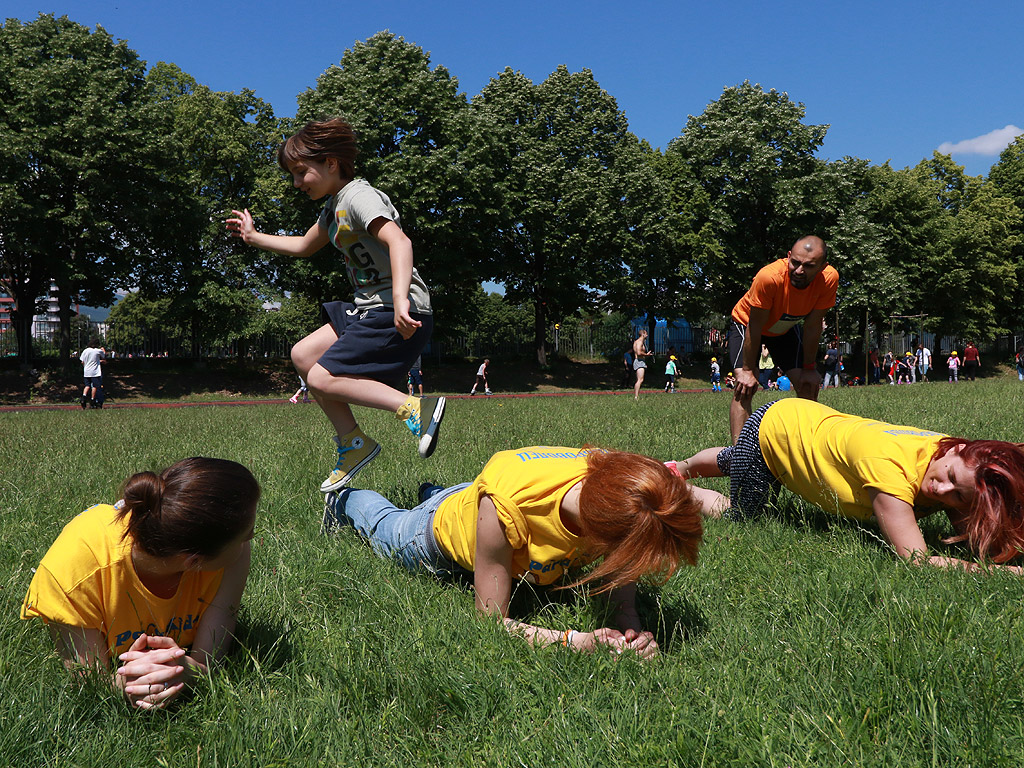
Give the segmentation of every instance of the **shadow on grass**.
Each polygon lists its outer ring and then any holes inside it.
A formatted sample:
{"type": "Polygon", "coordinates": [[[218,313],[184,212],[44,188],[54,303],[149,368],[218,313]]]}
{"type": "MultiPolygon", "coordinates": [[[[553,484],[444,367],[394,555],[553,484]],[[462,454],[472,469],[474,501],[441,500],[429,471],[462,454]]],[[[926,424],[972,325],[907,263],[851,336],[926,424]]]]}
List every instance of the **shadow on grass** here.
{"type": "MultiPolygon", "coordinates": [[[[765,519],[774,519],[794,528],[819,533],[828,533],[835,530],[848,531],[866,548],[873,548],[892,557],[896,557],[895,550],[886,540],[875,522],[863,522],[825,511],[788,492],[784,492],[775,505],[766,512],[765,519]]],[[[970,561],[976,559],[969,547],[964,542],[950,543],[943,540],[953,535],[954,531],[944,511],[940,510],[917,520],[929,550],[938,555],[954,557],[970,561]]]]}
{"type": "MultiPolygon", "coordinates": [[[[508,614],[513,618],[542,626],[558,626],[566,622],[574,623],[578,614],[591,612],[598,627],[615,627],[613,608],[602,595],[588,595],[586,588],[541,587],[523,583],[514,590],[508,614]]],[[[663,653],[670,653],[675,642],[692,642],[709,630],[702,613],[684,598],[677,596],[667,598],[656,586],[638,586],[636,603],[642,626],[652,631],[663,653]]]]}
{"type": "Polygon", "coordinates": [[[677,642],[692,643],[708,632],[708,624],[702,612],[696,606],[677,594],[667,598],[654,587],[640,587],[637,596],[637,605],[642,624],[653,631],[656,640],[663,653],[670,654],[677,642]]]}
{"type": "Polygon", "coordinates": [[[236,632],[236,641],[230,654],[240,667],[269,672],[279,671],[289,665],[293,658],[293,650],[290,638],[290,627],[264,620],[256,620],[242,616],[239,620],[236,632]]]}

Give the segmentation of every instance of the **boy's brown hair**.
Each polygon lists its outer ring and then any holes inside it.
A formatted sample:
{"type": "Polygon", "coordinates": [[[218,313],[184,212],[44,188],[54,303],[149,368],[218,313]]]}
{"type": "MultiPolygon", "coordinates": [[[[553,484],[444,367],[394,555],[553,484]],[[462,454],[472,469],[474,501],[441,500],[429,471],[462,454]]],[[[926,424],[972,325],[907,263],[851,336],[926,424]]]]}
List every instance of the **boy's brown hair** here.
{"type": "Polygon", "coordinates": [[[323,120],[310,122],[280,145],[278,152],[278,162],[284,171],[291,173],[290,165],[305,161],[322,163],[331,157],[338,161],[342,178],[351,180],[355,177],[355,160],[358,153],[357,137],[353,128],[342,118],[331,118],[323,120]]]}

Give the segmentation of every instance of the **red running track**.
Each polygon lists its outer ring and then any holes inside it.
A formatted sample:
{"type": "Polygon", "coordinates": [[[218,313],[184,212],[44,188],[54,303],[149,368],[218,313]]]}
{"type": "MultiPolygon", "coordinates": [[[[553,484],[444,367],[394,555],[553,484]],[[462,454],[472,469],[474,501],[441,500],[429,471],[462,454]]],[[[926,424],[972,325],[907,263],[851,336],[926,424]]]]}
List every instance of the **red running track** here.
{"type": "MultiPolygon", "coordinates": [[[[156,409],[200,407],[275,405],[291,404],[289,400],[264,399],[260,400],[201,401],[145,402],[126,402],[122,403],[112,402],[104,406],[104,409],[126,409],[133,408],[156,409]]],[[[476,400],[545,397],[631,395],[632,389],[611,391],[580,391],[537,393],[514,393],[470,396],[466,395],[445,395],[449,400],[478,399],[476,400]]],[[[76,404],[12,405],[0,405],[0,413],[17,412],[67,410],[83,410],[80,405],[76,404]]],[[[676,394],[685,394],[711,392],[711,389],[677,389],[676,394]]],[[[664,390],[647,390],[648,394],[656,394],[664,390]]]]}

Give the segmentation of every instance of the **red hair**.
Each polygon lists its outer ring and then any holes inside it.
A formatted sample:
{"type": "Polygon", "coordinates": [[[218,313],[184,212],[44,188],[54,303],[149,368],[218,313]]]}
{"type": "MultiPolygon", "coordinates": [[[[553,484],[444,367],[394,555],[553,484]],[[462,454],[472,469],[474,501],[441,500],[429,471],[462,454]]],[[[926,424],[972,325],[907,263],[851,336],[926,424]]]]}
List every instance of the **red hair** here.
{"type": "Polygon", "coordinates": [[[699,501],[694,498],[685,479],[674,475],[663,463],[648,457],[624,452],[595,450],[588,455],[588,469],[579,495],[579,512],[582,536],[587,540],[587,554],[603,557],[603,561],[578,584],[600,579],[604,582],[601,592],[632,583],[645,575],[667,580],[683,561],[695,566],[702,533],[699,501]]]}
{"type": "Polygon", "coordinates": [[[301,161],[322,163],[331,158],[335,159],[339,162],[341,177],[352,180],[355,176],[355,160],[358,153],[357,139],[354,129],[342,118],[332,118],[325,120],[310,122],[279,146],[278,161],[283,170],[290,172],[289,166],[301,161]]]}
{"type": "Polygon", "coordinates": [[[952,543],[966,540],[971,548],[982,558],[988,558],[997,563],[1006,562],[1024,552],[1024,445],[994,440],[966,440],[954,437],[945,437],[939,443],[932,460],[940,458],[951,448],[961,446],[959,454],[965,464],[975,471],[976,491],[970,509],[959,518],[958,535],[943,540],[952,543]]]}

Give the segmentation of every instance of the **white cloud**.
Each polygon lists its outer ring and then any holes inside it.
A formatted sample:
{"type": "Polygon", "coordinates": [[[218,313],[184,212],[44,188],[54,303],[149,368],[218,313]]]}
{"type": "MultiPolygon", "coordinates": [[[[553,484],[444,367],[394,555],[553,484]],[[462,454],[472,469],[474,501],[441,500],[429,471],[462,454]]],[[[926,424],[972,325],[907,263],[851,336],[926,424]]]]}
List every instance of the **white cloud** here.
{"type": "Polygon", "coordinates": [[[1013,125],[1008,125],[1003,128],[994,130],[986,134],[954,143],[950,142],[943,142],[938,148],[938,152],[951,155],[964,154],[973,154],[987,156],[996,156],[1011,143],[1019,135],[1024,134],[1024,130],[1013,125]]]}

